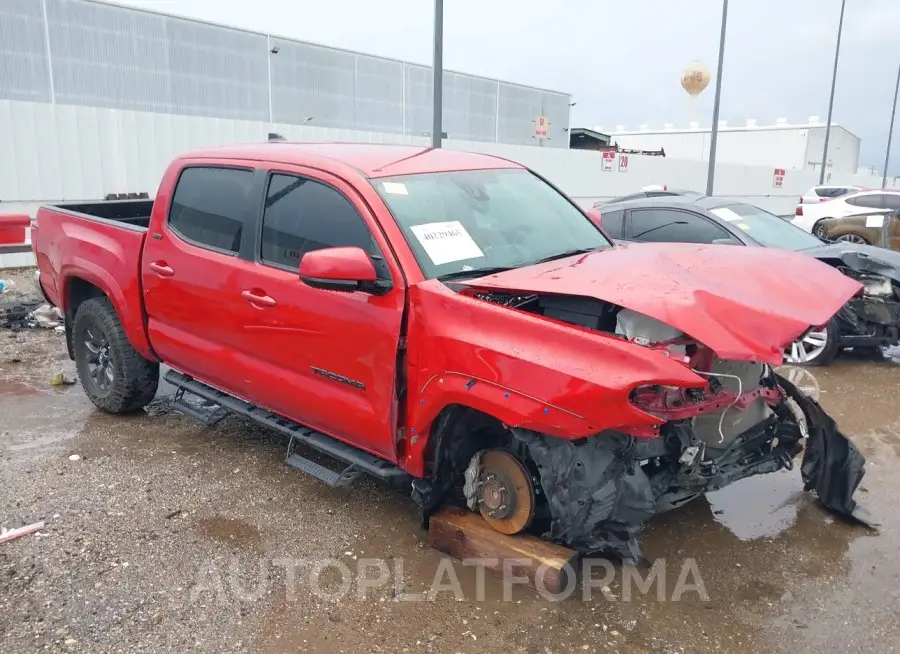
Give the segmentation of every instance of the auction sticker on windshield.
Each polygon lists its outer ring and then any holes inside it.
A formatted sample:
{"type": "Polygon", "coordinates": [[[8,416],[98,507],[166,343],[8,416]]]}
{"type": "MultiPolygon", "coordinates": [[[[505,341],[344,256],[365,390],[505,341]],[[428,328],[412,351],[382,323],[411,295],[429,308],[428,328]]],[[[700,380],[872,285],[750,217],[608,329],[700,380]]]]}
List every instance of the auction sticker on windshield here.
{"type": "Polygon", "coordinates": [[[483,253],[467,231],[458,220],[412,226],[410,229],[419,241],[434,264],[439,265],[469,259],[483,257],[483,253]]]}
{"type": "Polygon", "coordinates": [[[742,217],[736,212],[726,207],[718,207],[720,208],[711,209],[710,211],[717,216],[722,219],[731,222],[742,219],[742,217]]]}

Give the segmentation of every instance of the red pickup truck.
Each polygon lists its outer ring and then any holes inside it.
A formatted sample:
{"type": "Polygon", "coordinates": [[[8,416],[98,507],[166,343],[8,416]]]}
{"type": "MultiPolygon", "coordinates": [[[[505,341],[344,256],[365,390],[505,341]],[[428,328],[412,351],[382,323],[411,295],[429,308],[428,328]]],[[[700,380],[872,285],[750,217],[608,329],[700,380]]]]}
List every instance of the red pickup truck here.
{"type": "Polygon", "coordinates": [[[824,324],[861,286],[830,267],[804,255],[767,249],[685,245],[614,245],[567,196],[534,172],[507,160],[479,154],[385,145],[267,143],[194,152],[171,163],[154,199],[41,207],[31,235],[44,293],[65,314],[67,343],[88,397],[111,414],[141,409],[156,395],[160,363],[168,365],[177,408],[209,424],[234,411],[281,432],[289,439],[287,463],[332,485],[344,485],[364,472],[411,489],[425,516],[447,501],[467,504],[501,533],[534,532],[586,552],[609,551],[627,558],[640,557],[635,537],[646,518],[744,477],[790,467],[804,447],[803,477],[826,506],[859,517],[853,497],[865,461],[818,406],[771,370],[782,362],[782,348],[810,328],[824,324]],[[342,464],[339,471],[307,457],[313,449],[342,464]]]}

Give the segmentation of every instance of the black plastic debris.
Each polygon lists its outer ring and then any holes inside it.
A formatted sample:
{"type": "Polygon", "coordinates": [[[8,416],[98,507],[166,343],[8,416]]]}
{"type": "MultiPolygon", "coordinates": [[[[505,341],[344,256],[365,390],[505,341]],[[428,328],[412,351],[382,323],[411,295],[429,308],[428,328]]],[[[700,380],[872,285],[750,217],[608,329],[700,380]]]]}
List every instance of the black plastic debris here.
{"type": "MultiPolygon", "coordinates": [[[[616,557],[628,564],[641,565],[646,563],[637,538],[650,517],[674,507],[664,500],[671,489],[680,490],[679,504],[723,485],[717,481],[720,477],[727,483],[748,476],[792,467],[792,461],[762,456],[757,464],[740,465],[721,457],[716,461],[723,466],[719,475],[679,480],[668,474],[657,474],[651,479],[636,460],[649,456],[637,450],[636,440],[629,435],[611,431],[578,441],[568,441],[521,429],[513,429],[516,438],[527,446],[528,453],[538,469],[541,486],[550,510],[551,519],[544,537],[571,547],[586,555],[607,555],[616,557]]],[[[821,504],[828,509],[871,527],[877,526],[866,510],[857,504],[853,497],[865,473],[865,457],[838,429],[835,423],[818,404],[779,375],[777,380],[804,413],[809,434],[801,471],[806,490],[813,491],[821,504]]],[[[778,422],[773,416],[775,426],[757,425],[736,441],[751,452],[754,440],[773,437],[778,422]]]]}
{"type": "Polygon", "coordinates": [[[873,528],[879,526],[866,509],[860,506],[853,497],[865,474],[865,457],[846,436],[841,433],[835,422],[820,406],[815,400],[804,394],[783,377],[778,376],[779,383],[797,403],[805,414],[809,431],[809,437],[801,468],[801,476],[807,491],[814,491],[819,502],[827,509],[873,528]]]}
{"type": "Polygon", "coordinates": [[[615,432],[577,442],[548,437],[530,431],[517,429],[513,431],[517,438],[527,444],[529,454],[539,469],[542,490],[548,502],[552,519],[549,533],[544,535],[551,540],[565,544],[584,554],[610,554],[629,564],[640,565],[646,562],[636,539],[644,523],[656,513],[656,497],[650,480],[641,468],[630,461],[633,445],[633,437],[615,432]]]}

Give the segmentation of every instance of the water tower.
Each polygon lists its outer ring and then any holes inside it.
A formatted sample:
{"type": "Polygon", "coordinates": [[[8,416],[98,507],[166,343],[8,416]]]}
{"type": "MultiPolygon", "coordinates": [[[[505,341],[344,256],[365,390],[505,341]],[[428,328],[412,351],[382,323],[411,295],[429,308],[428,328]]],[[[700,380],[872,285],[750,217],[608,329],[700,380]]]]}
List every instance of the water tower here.
{"type": "Polygon", "coordinates": [[[711,73],[704,65],[696,61],[686,67],[683,71],[681,77],[681,84],[684,90],[689,94],[690,100],[690,121],[696,121],[696,106],[698,96],[706,89],[710,82],[711,78],[711,73]]]}

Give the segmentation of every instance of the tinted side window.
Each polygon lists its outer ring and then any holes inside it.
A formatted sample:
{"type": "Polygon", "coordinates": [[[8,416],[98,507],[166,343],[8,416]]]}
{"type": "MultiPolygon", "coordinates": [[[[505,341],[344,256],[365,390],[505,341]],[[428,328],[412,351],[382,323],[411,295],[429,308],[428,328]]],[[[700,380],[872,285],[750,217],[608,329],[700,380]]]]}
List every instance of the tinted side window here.
{"type": "Polygon", "coordinates": [[[336,190],[322,183],[305,178],[281,174],[271,176],[266,200],[262,230],[261,259],[266,262],[297,269],[303,254],[309,251],[331,247],[350,246],[362,247],[369,255],[374,253],[374,244],[370,231],[352,204],[336,190]]]}
{"type": "Polygon", "coordinates": [[[837,188],[818,188],[814,191],[818,197],[834,198],[844,194],[847,192],[847,189],[837,188]]]}
{"type": "Polygon", "coordinates": [[[249,170],[220,167],[190,167],[183,170],[178,181],[171,204],[168,220],[170,228],[184,238],[196,244],[227,252],[238,253],[245,220],[252,217],[255,211],[252,195],[253,172],[249,170]]]}
{"type": "Polygon", "coordinates": [[[705,218],[690,213],[666,209],[642,209],[631,211],[632,240],[648,242],[665,242],[712,243],[718,239],[724,239],[735,240],[728,232],[705,218]]]}
{"type": "Polygon", "coordinates": [[[619,239],[624,237],[623,223],[624,213],[623,209],[618,211],[601,212],[601,227],[613,238],[619,239]]]}
{"type": "Polygon", "coordinates": [[[900,210],[900,194],[886,194],[882,197],[884,197],[885,208],[893,210],[900,210]]]}
{"type": "Polygon", "coordinates": [[[882,194],[873,194],[867,195],[849,198],[845,202],[854,206],[869,208],[885,208],[884,201],[885,196],[882,194]]]}

